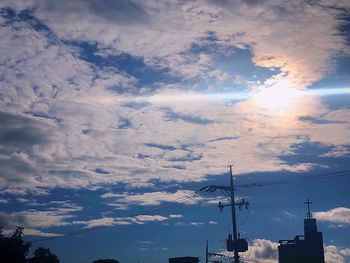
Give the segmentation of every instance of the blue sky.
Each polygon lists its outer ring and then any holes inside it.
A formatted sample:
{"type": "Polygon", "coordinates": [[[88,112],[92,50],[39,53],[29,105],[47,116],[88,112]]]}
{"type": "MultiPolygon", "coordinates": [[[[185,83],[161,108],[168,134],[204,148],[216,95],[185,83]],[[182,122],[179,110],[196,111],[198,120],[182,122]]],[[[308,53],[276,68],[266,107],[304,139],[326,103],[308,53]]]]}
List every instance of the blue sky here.
{"type": "MultiPolygon", "coordinates": [[[[228,212],[218,213],[217,204],[220,199],[217,195],[194,195],[195,190],[209,184],[228,184],[228,164],[233,164],[237,184],[315,176],[349,169],[350,149],[349,6],[348,1],[323,0],[317,3],[302,1],[170,1],[50,1],[1,1],[0,6],[0,73],[0,223],[8,233],[18,225],[24,226],[27,240],[53,239],[34,244],[49,247],[65,262],[90,262],[98,258],[115,258],[123,262],[166,262],[168,257],[189,255],[203,257],[205,240],[210,240],[210,248],[216,252],[223,251],[225,238],[230,230],[228,212]],[[173,201],[191,195],[180,204],[173,201]],[[95,231],[89,231],[100,226],[106,227],[95,231]],[[159,205],[168,208],[156,210],[159,205]],[[84,234],[70,235],[80,231],[84,234]]],[[[267,263],[276,262],[276,242],[302,234],[302,223],[306,211],[303,203],[308,197],[314,202],[312,209],[324,236],[327,262],[348,262],[350,254],[349,230],[350,220],[349,178],[345,176],[332,179],[237,189],[237,196],[248,198],[251,205],[249,211],[239,211],[238,223],[241,234],[249,239],[251,247],[245,257],[267,263]]]]}

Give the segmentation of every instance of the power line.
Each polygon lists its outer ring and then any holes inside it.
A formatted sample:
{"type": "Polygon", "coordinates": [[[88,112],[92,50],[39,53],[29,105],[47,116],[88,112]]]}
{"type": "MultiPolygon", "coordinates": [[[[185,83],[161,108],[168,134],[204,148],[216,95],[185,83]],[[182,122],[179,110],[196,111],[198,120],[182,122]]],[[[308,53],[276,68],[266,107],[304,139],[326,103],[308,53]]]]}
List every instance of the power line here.
{"type": "MultiPolygon", "coordinates": [[[[170,204],[160,205],[154,208],[146,209],[137,212],[129,215],[125,217],[134,217],[142,215],[146,213],[164,210],[177,205],[192,198],[197,195],[198,190],[197,192],[196,190],[195,192],[166,202],[170,202],[170,204]]],[[[113,225],[102,225],[96,227],[90,228],[86,228],[81,230],[73,231],[61,236],[55,236],[38,239],[33,240],[29,240],[29,242],[33,243],[37,243],[47,241],[65,238],[72,236],[86,233],[91,232],[110,227],[115,226],[113,225]]]]}
{"type": "Polygon", "coordinates": [[[350,175],[350,170],[343,170],[345,171],[340,171],[329,173],[319,175],[319,174],[315,175],[311,175],[293,178],[282,180],[276,180],[257,182],[253,183],[241,184],[237,184],[236,187],[246,188],[253,187],[258,187],[276,185],[286,184],[302,182],[314,181],[331,179],[339,177],[342,177],[350,175]]]}
{"type": "MultiPolygon", "coordinates": [[[[331,179],[350,175],[350,170],[343,170],[345,171],[340,171],[318,175],[312,175],[295,178],[291,178],[294,180],[275,180],[255,183],[243,184],[238,184],[234,187],[244,187],[242,188],[259,187],[277,185],[304,182],[331,179]]],[[[142,210],[135,213],[133,213],[125,217],[135,217],[143,214],[152,212],[165,210],[178,205],[186,201],[195,198],[201,189],[194,192],[172,200],[166,201],[168,204],[159,205],[159,206],[142,210]]],[[[34,243],[38,243],[40,242],[61,239],[76,235],[87,233],[114,226],[115,225],[103,225],[92,228],[87,228],[67,233],[61,236],[55,236],[38,239],[33,240],[29,240],[29,242],[34,243]]],[[[212,193],[201,192],[207,194],[214,194],[212,193]]]]}

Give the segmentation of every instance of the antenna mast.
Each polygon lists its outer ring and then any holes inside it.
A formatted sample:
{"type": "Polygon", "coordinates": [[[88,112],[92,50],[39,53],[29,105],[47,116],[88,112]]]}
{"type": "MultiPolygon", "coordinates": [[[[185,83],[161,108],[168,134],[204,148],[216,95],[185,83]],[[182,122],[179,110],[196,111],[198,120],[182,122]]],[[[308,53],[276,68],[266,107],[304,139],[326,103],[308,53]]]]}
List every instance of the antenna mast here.
{"type": "Polygon", "coordinates": [[[307,204],[308,213],[307,214],[307,219],[311,219],[312,217],[312,213],[310,211],[310,204],[311,204],[313,203],[309,201],[309,197],[306,202],[303,203],[306,204],[307,204]]]}

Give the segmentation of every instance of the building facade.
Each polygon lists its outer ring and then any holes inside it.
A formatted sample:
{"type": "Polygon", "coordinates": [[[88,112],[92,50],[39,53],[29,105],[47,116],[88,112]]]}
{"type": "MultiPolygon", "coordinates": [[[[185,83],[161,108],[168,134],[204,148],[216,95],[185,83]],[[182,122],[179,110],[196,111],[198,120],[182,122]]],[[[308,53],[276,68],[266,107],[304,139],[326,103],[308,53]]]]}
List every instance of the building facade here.
{"type": "Polygon", "coordinates": [[[199,261],[200,261],[198,257],[177,257],[175,258],[169,258],[169,263],[199,263],[199,261]]]}
{"type": "MultiPolygon", "coordinates": [[[[311,217],[310,209],[308,212],[308,218],[304,220],[304,235],[298,235],[292,240],[280,240],[278,249],[279,255],[279,263],[325,263],[324,256],[323,239],[322,232],[318,232],[317,228],[316,219],[312,218],[311,217]]],[[[309,203],[308,208],[309,210],[309,203]]]]}

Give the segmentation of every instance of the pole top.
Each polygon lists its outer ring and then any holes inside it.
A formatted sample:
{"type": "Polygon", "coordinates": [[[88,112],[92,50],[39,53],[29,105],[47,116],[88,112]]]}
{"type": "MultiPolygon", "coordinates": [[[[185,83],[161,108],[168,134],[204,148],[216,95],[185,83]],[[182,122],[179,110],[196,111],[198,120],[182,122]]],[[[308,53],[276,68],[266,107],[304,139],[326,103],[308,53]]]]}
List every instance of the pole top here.
{"type": "Polygon", "coordinates": [[[310,204],[313,204],[311,203],[313,202],[309,201],[309,197],[306,202],[303,203],[306,204],[307,204],[307,208],[308,210],[307,215],[307,219],[311,219],[312,217],[312,213],[310,211],[310,204]]]}

